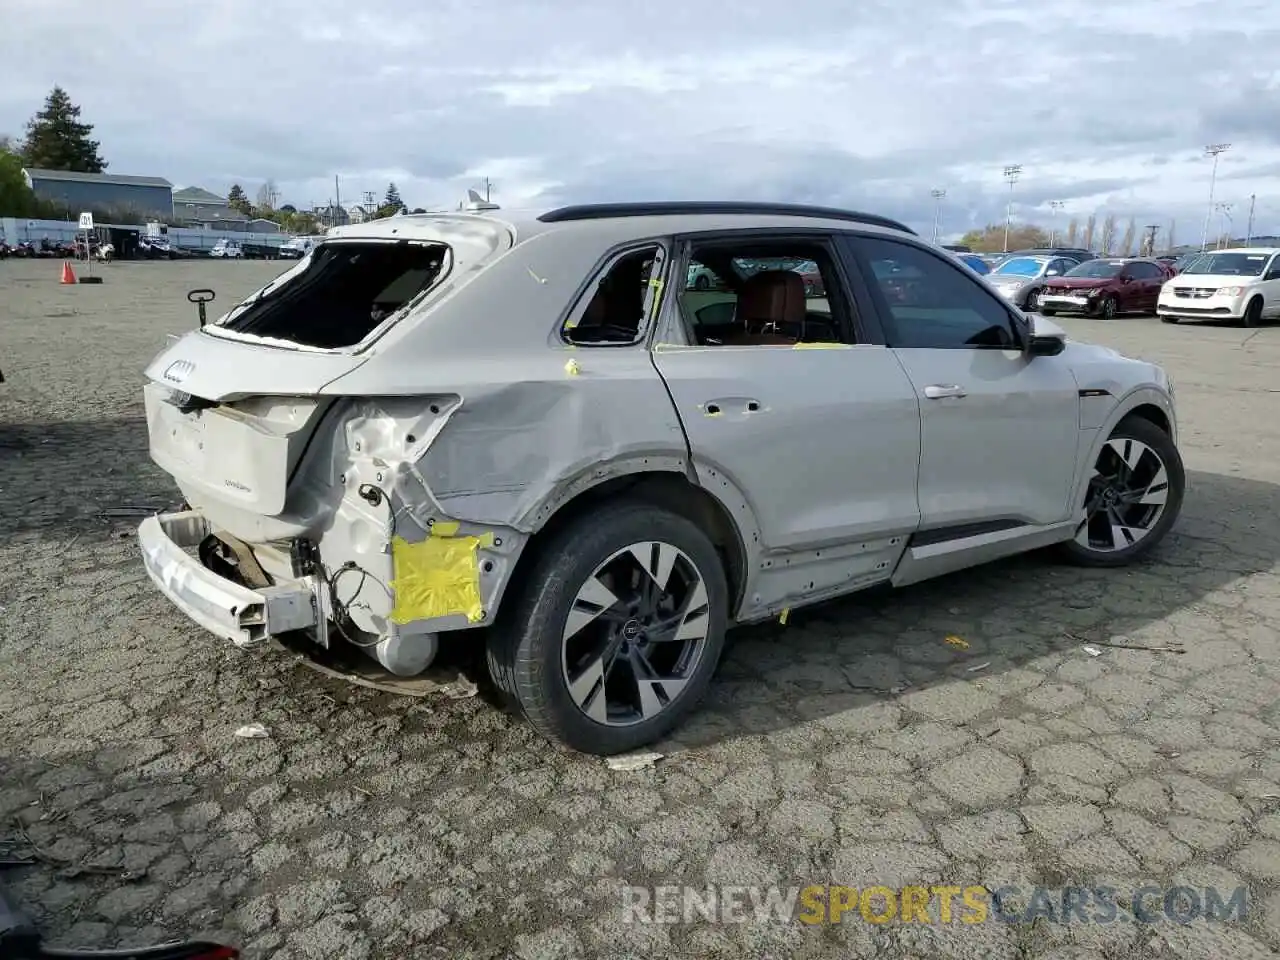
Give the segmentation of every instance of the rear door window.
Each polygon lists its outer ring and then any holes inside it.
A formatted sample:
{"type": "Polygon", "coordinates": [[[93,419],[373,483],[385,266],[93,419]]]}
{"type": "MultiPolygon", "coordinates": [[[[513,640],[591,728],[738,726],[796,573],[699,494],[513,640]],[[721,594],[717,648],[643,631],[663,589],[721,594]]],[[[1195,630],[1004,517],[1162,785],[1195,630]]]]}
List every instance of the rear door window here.
{"type": "Polygon", "coordinates": [[[227,314],[217,325],[227,331],[323,349],[354,347],[436,285],[446,269],[448,246],[411,240],[388,243],[342,241],[321,244],[291,272],[227,314]]]}

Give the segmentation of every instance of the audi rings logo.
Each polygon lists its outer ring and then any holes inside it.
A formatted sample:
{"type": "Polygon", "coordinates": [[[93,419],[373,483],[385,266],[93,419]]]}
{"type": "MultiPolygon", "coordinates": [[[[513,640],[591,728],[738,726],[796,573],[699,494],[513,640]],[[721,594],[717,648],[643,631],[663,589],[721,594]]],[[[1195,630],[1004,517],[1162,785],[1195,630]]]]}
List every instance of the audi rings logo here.
{"type": "Polygon", "coordinates": [[[177,360],[170,364],[165,370],[163,374],[163,378],[174,383],[180,383],[184,381],[194,369],[195,366],[193,362],[186,360],[177,360]]]}

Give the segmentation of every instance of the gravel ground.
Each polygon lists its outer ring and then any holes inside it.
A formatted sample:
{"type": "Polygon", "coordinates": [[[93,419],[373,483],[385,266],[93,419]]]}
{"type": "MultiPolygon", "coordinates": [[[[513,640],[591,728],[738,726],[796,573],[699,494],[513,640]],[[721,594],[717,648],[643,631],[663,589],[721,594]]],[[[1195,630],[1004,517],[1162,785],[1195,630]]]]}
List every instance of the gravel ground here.
{"type": "Polygon", "coordinates": [[[128,943],[207,931],[244,945],[247,957],[314,958],[685,956],[959,958],[1245,958],[1273,956],[1280,945],[1280,487],[1280,331],[1161,325],[1150,318],[1066,322],[1073,334],[1166,362],[1176,381],[1190,485],[1182,521],[1153,562],[1122,572],[1085,572],[1026,557],[904,591],[854,598],[736,634],[707,708],[653,768],[624,773],[550,748],[485,699],[399,698],[316,674],[279,652],[243,653],[198,631],[156,594],[143,571],[124,506],[170,502],[175,492],[147,458],[139,372],[169,335],[196,325],[186,289],[216,287],[221,308],[280,270],[279,263],[112,264],[102,286],[59,286],[57,262],[0,261],[0,679],[0,857],[37,853],[36,865],[7,871],[6,881],[58,944],[128,943]],[[1102,884],[1129,892],[1146,883],[1250,890],[1242,922],[869,924],[856,915],[837,926],[768,923],[645,925],[622,923],[621,884],[743,884],[1102,884]],[[236,739],[236,727],[262,722],[270,739],[236,739]]]}

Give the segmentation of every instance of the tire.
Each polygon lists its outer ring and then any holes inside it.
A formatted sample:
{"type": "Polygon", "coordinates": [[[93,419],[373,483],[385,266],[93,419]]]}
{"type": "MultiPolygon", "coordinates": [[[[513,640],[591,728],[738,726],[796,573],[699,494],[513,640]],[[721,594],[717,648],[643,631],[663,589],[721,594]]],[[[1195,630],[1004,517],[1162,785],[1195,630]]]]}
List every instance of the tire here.
{"type": "MultiPolygon", "coordinates": [[[[629,751],[661,739],[697,707],[706,694],[722,653],[728,618],[729,589],[722,562],[711,540],[691,521],[650,503],[622,500],[582,516],[560,531],[540,551],[516,595],[509,598],[487,637],[487,658],[495,686],[509,696],[538,734],[578,751],[603,757],[629,751]],[[582,592],[594,583],[602,605],[614,597],[628,599],[613,571],[629,570],[642,590],[652,582],[627,548],[633,545],[660,546],[667,555],[676,552],[667,585],[696,576],[706,593],[705,615],[687,620],[700,625],[701,639],[646,643],[641,618],[619,602],[607,608],[618,612],[609,623],[600,612],[571,634],[567,625],[582,592]],[[689,662],[654,670],[681,677],[681,689],[665,705],[659,702],[662,685],[634,683],[629,652],[641,648],[643,664],[659,663],[685,649],[689,662]],[[573,680],[586,695],[581,708],[571,692],[570,674],[585,660],[597,665],[606,658],[611,664],[605,676],[616,680],[623,692],[619,704],[598,682],[583,682],[591,669],[573,680]],[[595,650],[616,642],[612,657],[578,656],[584,647],[595,650]],[[646,717],[635,692],[647,688],[649,704],[660,708],[646,717]]],[[[672,630],[680,614],[669,609],[661,613],[672,630]]]]}
{"type": "MultiPolygon", "coordinates": [[[[1115,547],[1114,535],[1108,533],[1113,545],[1093,544],[1094,534],[1102,525],[1093,524],[1094,513],[1089,513],[1073,539],[1059,545],[1065,559],[1079,566],[1098,567],[1120,567],[1140,559],[1161,542],[1179,515],[1185,491],[1185,471],[1179,451],[1167,433],[1156,425],[1140,417],[1128,416],[1117,425],[1093,466],[1095,478],[1111,473],[1121,462],[1120,452],[1127,444],[1132,463],[1136,465],[1136,474],[1130,477],[1133,489],[1143,485],[1149,497],[1160,493],[1156,466],[1163,467],[1165,482],[1163,508],[1149,517],[1141,517],[1143,509],[1150,510],[1156,505],[1137,501],[1117,504],[1118,516],[1132,524],[1126,528],[1130,538],[1136,529],[1142,533],[1126,546],[1115,547]],[[1145,452],[1132,444],[1146,446],[1145,452]],[[1149,459],[1153,454],[1158,464],[1149,459]]],[[[1098,503],[1103,487],[1091,480],[1085,502],[1086,510],[1098,503]]],[[[1106,514],[1099,510],[1100,518],[1105,520],[1106,514]]]]}
{"type": "Polygon", "coordinates": [[[1163,323],[1170,324],[1178,324],[1178,318],[1165,315],[1160,316],[1160,318],[1163,323]]]}
{"type": "Polygon", "coordinates": [[[1040,290],[1034,289],[1027,294],[1025,299],[1023,309],[1027,312],[1039,312],[1040,290]]]}
{"type": "Polygon", "coordinates": [[[1263,304],[1261,298],[1256,297],[1251,299],[1246,309],[1242,318],[1243,325],[1247,328],[1255,328],[1259,326],[1261,322],[1261,313],[1263,304]]]}
{"type": "Polygon", "coordinates": [[[1038,312],[1044,317],[1049,318],[1056,316],[1057,311],[1052,309],[1042,309],[1038,312]]]}
{"type": "Polygon", "coordinates": [[[1116,317],[1118,305],[1116,299],[1112,296],[1106,296],[1099,306],[1098,314],[1101,319],[1111,320],[1116,317]]]}

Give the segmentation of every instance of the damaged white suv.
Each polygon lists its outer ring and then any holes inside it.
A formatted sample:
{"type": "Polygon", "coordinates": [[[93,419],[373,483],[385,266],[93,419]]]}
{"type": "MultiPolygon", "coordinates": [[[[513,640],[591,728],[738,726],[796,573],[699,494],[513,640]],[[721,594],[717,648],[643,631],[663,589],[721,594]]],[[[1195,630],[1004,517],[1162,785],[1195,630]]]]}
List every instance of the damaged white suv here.
{"type": "Polygon", "coordinates": [[[1025,317],[964,266],[893,220],[845,211],[775,204],[665,203],[571,207],[529,217],[496,212],[407,216],[337,229],[272,284],[164,350],[148,368],[145,395],[152,458],[175,479],[190,508],[146,519],[138,532],[148,571],[159,588],[197,624],[244,647],[292,631],[308,631],[316,644],[354,643],[399,676],[424,671],[444,634],[470,630],[485,645],[494,680],[543,735],[603,755],[635,748],[667,734],[707,691],[729,627],[883,582],[903,585],[1019,552],[1055,544],[1078,563],[1115,566],[1147,553],[1175,523],[1184,491],[1171,384],[1160,367],[1067,339],[1059,327],[1025,317]]]}

